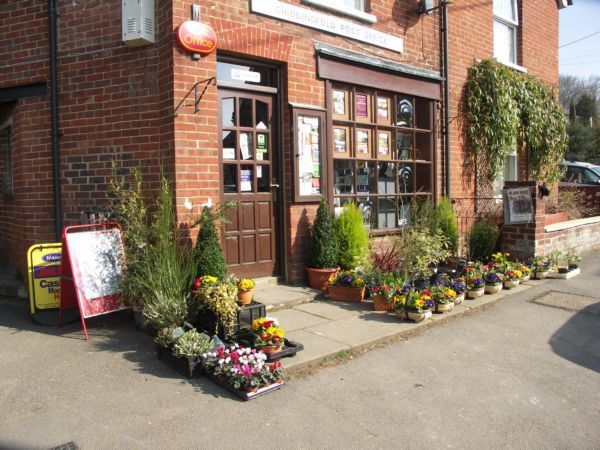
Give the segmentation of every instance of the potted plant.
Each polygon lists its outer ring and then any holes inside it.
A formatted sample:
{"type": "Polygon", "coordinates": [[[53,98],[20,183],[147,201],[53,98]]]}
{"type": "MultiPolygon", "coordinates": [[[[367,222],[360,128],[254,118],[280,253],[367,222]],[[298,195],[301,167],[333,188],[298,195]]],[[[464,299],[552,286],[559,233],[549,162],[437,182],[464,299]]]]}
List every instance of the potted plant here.
{"type": "Polygon", "coordinates": [[[377,270],[375,270],[364,277],[367,284],[373,304],[373,310],[378,311],[393,311],[393,297],[397,289],[404,287],[404,279],[398,277],[398,275],[392,272],[384,272],[377,270]]]}
{"type": "Polygon", "coordinates": [[[263,351],[265,354],[270,355],[281,351],[284,341],[285,332],[280,326],[276,318],[269,317],[260,317],[252,322],[252,329],[256,336],[255,344],[259,350],[263,351]]]}
{"type": "Polygon", "coordinates": [[[364,297],[365,289],[365,282],[363,276],[356,271],[344,271],[329,279],[328,297],[332,300],[344,301],[356,303],[361,302],[364,297]]]}
{"type": "MultiPolygon", "coordinates": [[[[338,260],[339,264],[343,270],[351,270],[357,267],[370,265],[370,244],[368,232],[364,219],[362,211],[353,203],[346,203],[335,223],[335,233],[339,247],[338,260]]],[[[327,236],[326,239],[332,239],[332,236],[327,236]]]]}
{"type": "Polygon", "coordinates": [[[534,278],[539,279],[544,279],[548,277],[549,267],[550,263],[546,257],[536,257],[532,259],[532,267],[534,278]]]}
{"type": "Polygon", "coordinates": [[[225,221],[225,218],[222,207],[214,211],[208,207],[204,207],[200,216],[196,223],[200,228],[194,250],[194,258],[196,266],[195,277],[210,275],[222,280],[226,277],[228,269],[220,242],[215,224],[216,220],[225,221]]]}
{"type": "Polygon", "coordinates": [[[527,263],[519,265],[519,269],[522,274],[522,276],[519,281],[522,283],[530,280],[531,275],[531,271],[532,271],[528,264],[529,263],[527,263]]]}
{"type": "Polygon", "coordinates": [[[470,299],[475,299],[482,296],[485,291],[485,282],[483,278],[483,274],[479,271],[471,270],[467,266],[467,272],[465,276],[466,283],[467,287],[467,297],[470,299]]]}
{"type": "Polygon", "coordinates": [[[209,310],[214,316],[215,335],[229,336],[234,333],[237,317],[238,310],[237,299],[237,283],[235,278],[230,277],[223,281],[211,276],[205,276],[199,278],[194,281],[194,294],[198,301],[198,308],[201,310],[209,310]],[[222,333],[218,333],[221,326],[222,333]]]}
{"type": "Polygon", "coordinates": [[[582,258],[575,248],[570,248],[566,255],[566,258],[568,266],[568,270],[571,271],[577,269],[578,269],[578,264],[581,260],[582,258]]]}
{"type": "Polygon", "coordinates": [[[432,267],[436,265],[450,256],[446,239],[440,231],[432,232],[426,228],[420,229],[412,229],[401,239],[402,243],[401,247],[404,252],[404,262],[407,269],[413,276],[413,284],[418,288],[424,288],[428,283],[432,274],[432,267]]]}
{"type": "Polygon", "coordinates": [[[326,200],[322,198],[317,211],[317,215],[311,231],[307,267],[308,284],[311,288],[322,290],[326,288],[329,278],[340,270],[337,266],[338,256],[338,243],[333,220],[326,200]]]}
{"type": "Polygon", "coordinates": [[[494,272],[489,272],[484,275],[485,285],[485,292],[489,294],[494,294],[502,290],[504,280],[504,276],[502,273],[494,272]]]}
{"type": "Polygon", "coordinates": [[[438,285],[431,288],[431,296],[435,303],[435,307],[434,311],[439,313],[450,312],[454,307],[454,300],[456,297],[456,292],[452,289],[446,286],[442,285],[438,285]]]}
{"type": "Polygon", "coordinates": [[[253,299],[253,291],[255,284],[253,280],[244,278],[245,279],[238,280],[237,283],[238,291],[237,296],[238,300],[238,304],[242,305],[246,305],[251,303],[253,299]]]}
{"type": "Polygon", "coordinates": [[[559,271],[559,266],[563,258],[563,255],[561,251],[556,250],[556,251],[551,252],[549,256],[548,255],[549,266],[550,270],[557,271],[559,271]]]}
{"type": "Polygon", "coordinates": [[[414,289],[402,294],[396,295],[394,299],[395,301],[395,311],[398,316],[416,322],[420,322],[432,316],[431,310],[435,305],[435,304],[431,297],[431,292],[427,290],[419,291],[414,289]]]}
{"type": "Polygon", "coordinates": [[[522,276],[522,272],[520,270],[516,269],[509,269],[504,275],[504,288],[509,289],[510,289],[519,285],[519,281],[522,276]]]}
{"type": "Polygon", "coordinates": [[[467,289],[466,283],[463,278],[457,278],[449,281],[448,286],[456,292],[455,305],[460,305],[464,301],[467,289]]]}

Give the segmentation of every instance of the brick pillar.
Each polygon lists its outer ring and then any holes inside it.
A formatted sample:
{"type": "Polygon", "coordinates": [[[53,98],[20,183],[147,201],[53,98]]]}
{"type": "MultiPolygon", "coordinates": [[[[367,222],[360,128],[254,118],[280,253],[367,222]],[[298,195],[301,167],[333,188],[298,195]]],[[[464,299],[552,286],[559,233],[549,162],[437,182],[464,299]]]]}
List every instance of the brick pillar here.
{"type": "Polygon", "coordinates": [[[530,187],[534,212],[534,220],[532,223],[509,225],[505,224],[502,228],[501,239],[501,251],[510,253],[512,257],[520,259],[525,259],[538,256],[543,248],[545,238],[544,229],[544,221],[546,210],[546,204],[545,200],[538,197],[537,183],[534,181],[517,181],[513,182],[506,182],[505,188],[514,187],[530,187]]]}

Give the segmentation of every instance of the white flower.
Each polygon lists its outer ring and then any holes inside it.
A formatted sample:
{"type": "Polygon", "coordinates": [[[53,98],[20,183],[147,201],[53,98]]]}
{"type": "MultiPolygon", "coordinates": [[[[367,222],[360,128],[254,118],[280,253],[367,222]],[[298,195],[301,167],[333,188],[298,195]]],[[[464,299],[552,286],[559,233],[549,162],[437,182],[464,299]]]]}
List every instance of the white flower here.
{"type": "Polygon", "coordinates": [[[228,356],[225,360],[225,363],[230,363],[231,359],[232,358],[228,356]]]}

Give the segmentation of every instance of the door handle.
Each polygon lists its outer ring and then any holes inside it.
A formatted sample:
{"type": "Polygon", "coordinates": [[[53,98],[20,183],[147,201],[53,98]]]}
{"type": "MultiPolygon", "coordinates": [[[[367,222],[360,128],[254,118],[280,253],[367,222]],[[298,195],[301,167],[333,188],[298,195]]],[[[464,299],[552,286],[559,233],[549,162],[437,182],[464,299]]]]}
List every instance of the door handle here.
{"type": "Polygon", "coordinates": [[[281,186],[278,184],[270,184],[270,188],[278,188],[281,186]]]}

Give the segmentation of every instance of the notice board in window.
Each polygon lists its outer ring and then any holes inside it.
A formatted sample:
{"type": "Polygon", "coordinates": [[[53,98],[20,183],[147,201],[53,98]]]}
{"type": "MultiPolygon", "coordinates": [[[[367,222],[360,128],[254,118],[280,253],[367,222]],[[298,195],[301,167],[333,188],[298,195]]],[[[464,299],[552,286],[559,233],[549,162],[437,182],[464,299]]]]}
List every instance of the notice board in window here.
{"type": "Polygon", "coordinates": [[[305,109],[295,109],[294,114],[294,132],[295,154],[294,164],[295,168],[295,202],[319,201],[324,192],[324,174],[323,165],[325,145],[324,129],[325,117],[324,112],[305,109]]]}

